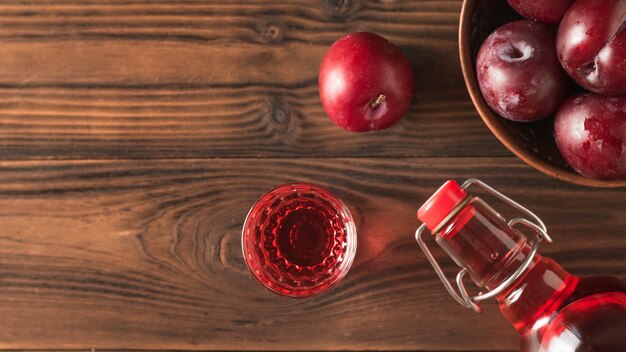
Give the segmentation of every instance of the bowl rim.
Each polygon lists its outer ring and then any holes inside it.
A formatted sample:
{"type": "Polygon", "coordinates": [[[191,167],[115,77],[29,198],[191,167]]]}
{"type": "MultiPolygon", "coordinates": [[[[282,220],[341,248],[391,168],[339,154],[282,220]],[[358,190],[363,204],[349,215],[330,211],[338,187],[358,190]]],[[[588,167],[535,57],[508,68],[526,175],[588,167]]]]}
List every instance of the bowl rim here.
{"type": "Polygon", "coordinates": [[[541,158],[518,145],[512,135],[500,124],[493,123],[497,118],[501,118],[494,113],[488,106],[479,89],[474,66],[474,61],[471,54],[470,39],[473,13],[478,0],[463,0],[460,17],[458,37],[458,46],[463,77],[467,89],[474,106],[478,112],[481,118],[493,134],[503,145],[524,162],[539,171],[547,175],[560,180],[579,185],[594,187],[603,187],[607,188],[626,187],[626,179],[610,180],[598,180],[587,178],[579,174],[572,170],[559,169],[554,165],[541,158]]]}

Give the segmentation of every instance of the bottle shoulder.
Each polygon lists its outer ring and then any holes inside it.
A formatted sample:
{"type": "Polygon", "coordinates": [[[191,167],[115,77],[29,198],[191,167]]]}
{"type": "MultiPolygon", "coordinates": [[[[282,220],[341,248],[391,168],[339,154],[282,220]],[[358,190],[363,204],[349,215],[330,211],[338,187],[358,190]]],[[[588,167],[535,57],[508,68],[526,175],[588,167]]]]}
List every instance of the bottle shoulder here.
{"type": "Polygon", "coordinates": [[[579,277],[566,297],[551,313],[543,316],[543,321],[538,321],[522,333],[522,351],[537,352],[599,351],[615,352],[620,351],[626,344],[626,284],[617,278],[608,276],[579,277]]]}
{"type": "Polygon", "coordinates": [[[591,294],[572,302],[559,311],[544,329],[538,341],[540,341],[538,348],[531,351],[548,352],[575,352],[579,351],[612,352],[622,351],[626,343],[626,293],[618,291],[591,294]]]}

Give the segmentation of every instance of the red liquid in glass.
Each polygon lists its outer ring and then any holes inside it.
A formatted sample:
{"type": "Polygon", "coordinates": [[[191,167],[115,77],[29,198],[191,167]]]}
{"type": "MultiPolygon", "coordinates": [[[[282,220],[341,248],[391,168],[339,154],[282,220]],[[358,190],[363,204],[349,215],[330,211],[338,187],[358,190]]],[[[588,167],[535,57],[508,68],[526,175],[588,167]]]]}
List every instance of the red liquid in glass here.
{"type": "Polygon", "coordinates": [[[313,200],[300,201],[296,200],[280,205],[267,219],[267,223],[262,225],[264,229],[261,235],[263,246],[258,248],[259,255],[268,258],[265,264],[267,268],[276,272],[278,281],[284,281],[291,282],[294,286],[303,285],[309,285],[325,279],[331,273],[333,268],[341,256],[346,238],[343,221],[335,214],[335,210],[313,200]]]}
{"type": "MultiPolygon", "coordinates": [[[[522,351],[534,352],[605,351],[615,352],[626,351],[626,285],[618,279],[604,276],[580,278],[570,274],[552,259],[536,255],[530,267],[504,291],[496,296],[501,311],[520,333],[522,351]]],[[[455,261],[459,266],[467,268],[471,278],[477,285],[493,290],[514,273],[530,252],[530,246],[523,235],[516,230],[510,228],[502,217],[479,198],[474,198],[435,234],[437,242],[455,261]]]]}
{"type": "Polygon", "coordinates": [[[335,230],[332,223],[325,216],[323,209],[318,209],[312,204],[307,207],[307,203],[301,204],[291,204],[296,207],[303,206],[303,208],[299,208],[287,210],[284,217],[277,216],[277,226],[273,229],[268,228],[265,243],[267,248],[276,250],[276,255],[271,260],[270,264],[280,264],[283,260],[290,265],[313,269],[320,264],[324,265],[325,259],[327,264],[334,264],[332,248],[336,246],[339,252],[345,236],[340,235],[335,237],[335,230]]]}
{"type": "Polygon", "coordinates": [[[244,228],[244,252],[248,266],[263,285],[280,294],[296,297],[303,297],[325,290],[337,282],[345,275],[352,261],[356,243],[354,225],[348,210],[340,201],[327,191],[316,186],[304,184],[290,184],[277,187],[259,200],[252,209],[244,228]]]}

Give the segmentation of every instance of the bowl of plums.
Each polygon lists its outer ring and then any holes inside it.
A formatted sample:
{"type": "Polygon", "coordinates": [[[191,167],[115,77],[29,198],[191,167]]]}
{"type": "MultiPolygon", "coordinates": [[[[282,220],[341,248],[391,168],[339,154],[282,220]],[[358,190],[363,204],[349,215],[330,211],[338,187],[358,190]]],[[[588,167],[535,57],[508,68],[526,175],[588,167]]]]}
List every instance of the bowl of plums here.
{"type": "Polygon", "coordinates": [[[580,185],[600,187],[626,187],[626,0],[464,0],[460,19],[459,46],[463,75],[472,100],[482,119],[498,139],[517,156],[541,172],[559,179],[580,185]]]}

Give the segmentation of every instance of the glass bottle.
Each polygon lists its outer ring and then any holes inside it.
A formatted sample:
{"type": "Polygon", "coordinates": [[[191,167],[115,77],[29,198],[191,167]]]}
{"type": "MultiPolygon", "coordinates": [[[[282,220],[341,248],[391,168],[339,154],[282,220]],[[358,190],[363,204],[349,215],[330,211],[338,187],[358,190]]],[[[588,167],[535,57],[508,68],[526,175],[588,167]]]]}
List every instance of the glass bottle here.
{"type": "Polygon", "coordinates": [[[563,352],[574,351],[626,351],[626,285],[619,279],[607,276],[579,277],[571,274],[553,260],[537,254],[539,243],[544,240],[551,242],[543,222],[527,209],[477,179],[470,179],[460,186],[454,181],[447,181],[419,210],[417,216],[423,224],[416,233],[416,239],[450,294],[462,305],[480,312],[479,301],[495,297],[501,311],[520,334],[521,351],[563,352]],[[426,245],[422,237],[426,227],[434,235],[437,243],[462,269],[457,276],[458,294],[450,284],[426,245]],[[479,197],[469,194],[466,189],[472,185],[479,186],[525,215],[508,221],[479,197]],[[468,274],[475,284],[487,292],[470,298],[464,284],[463,277],[468,274]],[[530,242],[518,228],[522,224],[537,234],[530,242]]]}

